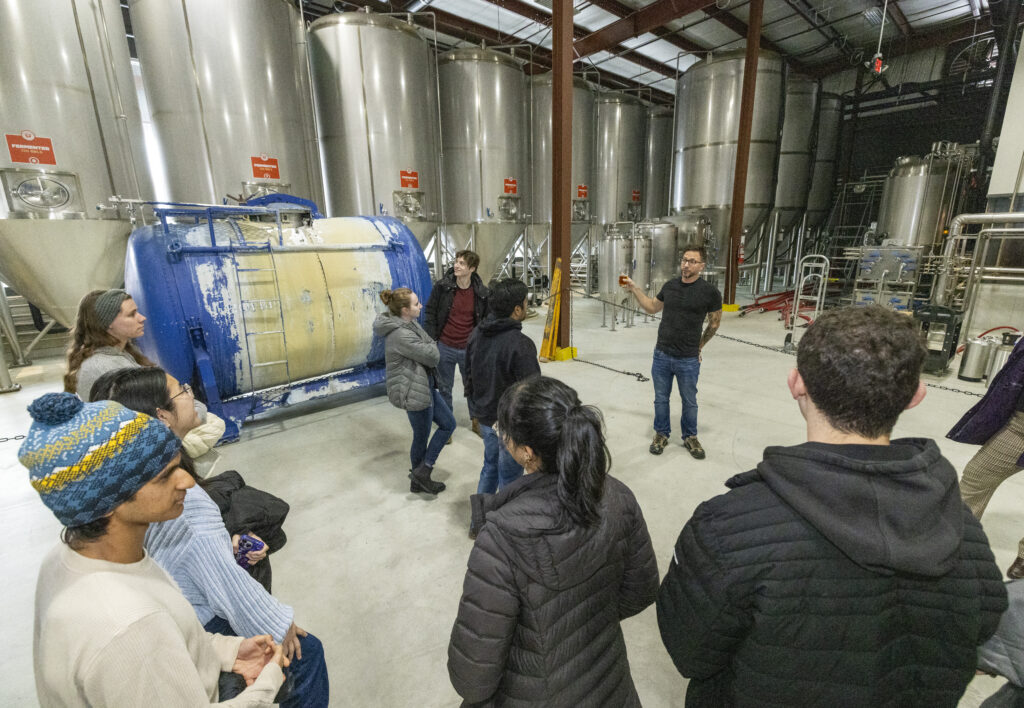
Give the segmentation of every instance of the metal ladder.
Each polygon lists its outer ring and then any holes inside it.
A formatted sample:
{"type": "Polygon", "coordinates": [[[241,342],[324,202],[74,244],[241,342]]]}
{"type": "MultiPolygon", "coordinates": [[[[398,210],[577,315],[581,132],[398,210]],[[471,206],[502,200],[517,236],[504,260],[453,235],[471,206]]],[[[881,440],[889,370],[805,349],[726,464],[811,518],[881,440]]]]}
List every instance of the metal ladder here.
{"type": "MultiPolygon", "coordinates": [[[[241,320],[247,347],[247,358],[249,370],[251,390],[262,388],[256,384],[256,372],[270,367],[283,367],[287,384],[292,382],[288,360],[288,352],[282,301],[278,276],[270,239],[255,243],[245,239],[240,228],[238,232],[240,243],[247,248],[236,253],[233,259],[236,274],[235,281],[242,315],[241,320]],[[269,273],[272,279],[274,294],[273,298],[247,298],[243,295],[243,274],[269,273]],[[257,341],[264,337],[279,337],[284,359],[262,361],[254,360],[257,341]],[[277,329],[261,329],[251,326],[249,313],[264,312],[275,308],[279,316],[277,329]],[[264,255],[269,259],[270,267],[241,267],[238,257],[259,256],[264,255]]],[[[244,284],[251,289],[265,286],[265,283],[255,283],[250,281],[244,284]]],[[[244,276],[248,280],[250,276],[244,276]]]]}
{"type": "Polygon", "coordinates": [[[816,319],[820,313],[824,302],[830,267],[830,260],[827,256],[811,254],[803,257],[799,263],[799,275],[796,288],[793,296],[793,304],[789,321],[786,325],[786,329],[794,330],[803,302],[814,302],[814,318],[816,319]],[[804,295],[804,288],[813,283],[817,279],[816,288],[811,295],[804,295]]]}

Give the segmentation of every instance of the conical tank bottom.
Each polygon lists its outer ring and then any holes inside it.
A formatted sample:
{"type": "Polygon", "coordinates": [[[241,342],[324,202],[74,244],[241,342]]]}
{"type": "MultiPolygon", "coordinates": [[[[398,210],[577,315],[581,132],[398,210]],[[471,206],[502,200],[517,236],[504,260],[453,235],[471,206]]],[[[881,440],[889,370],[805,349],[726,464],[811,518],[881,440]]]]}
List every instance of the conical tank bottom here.
{"type": "Polygon", "coordinates": [[[437,222],[427,221],[403,220],[403,223],[415,236],[422,249],[426,249],[432,237],[433,237],[439,226],[437,222]]]}
{"type": "MultiPolygon", "coordinates": [[[[551,223],[534,223],[527,226],[531,249],[539,265],[543,268],[551,268],[550,258],[551,236],[552,227],[551,223]]],[[[590,224],[583,222],[572,222],[570,226],[571,239],[570,254],[574,253],[586,237],[590,228],[590,224]]]]}
{"type": "MultiPolygon", "coordinates": [[[[717,208],[684,210],[688,213],[697,213],[707,218],[710,222],[714,243],[710,250],[714,252],[713,258],[708,254],[715,267],[722,268],[726,265],[729,245],[730,233],[731,207],[720,207],[717,208]]],[[[761,207],[747,207],[744,212],[742,225],[749,232],[744,246],[749,249],[753,244],[751,240],[752,236],[756,236],[756,230],[760,227],[767,215],[768,209],[761,207]]],[[[746,253],[745,257],[750,258],[754,254],[746,253]]]]}
{"type": "Polygon", "coordinates": [[[0,219],[0,268],[4,282],[59,323],[70,328],[73,324],[80,299],[90,290],[120,287],[123,283],[126,248],[131,225],[128,221],[84,219],[79,220],[0,219]]]}
{"type": "Polygon", "coordinates": [[[477,272],[485,283],[497,274],[518,236],[526,230],[526,223],[481,222],[474,224],[459,224],[449,225],[449,235],[457,249],[471,248],[481,259],[477,272]]]}

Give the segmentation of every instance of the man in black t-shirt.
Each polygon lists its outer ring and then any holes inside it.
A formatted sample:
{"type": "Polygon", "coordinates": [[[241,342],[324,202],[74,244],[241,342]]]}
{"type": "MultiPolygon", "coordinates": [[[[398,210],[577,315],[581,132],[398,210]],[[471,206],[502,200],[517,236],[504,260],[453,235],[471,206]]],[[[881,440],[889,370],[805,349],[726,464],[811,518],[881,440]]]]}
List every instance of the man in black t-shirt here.
{"type": "Polygon", "coordinates": [[[697,381],[699,376],[702,348],[714,335],[720,325],[722,310],[722,298],[718,289],[700,277],[706,263],[706,252],[703,246],[686,245],[680,265],[681,277],[668,281],[654,299],[647,296],[628,277],[624,285],[636,298],[640,307],[651,315],[663,311],[652,366],[652,376],[655,393],[654,439],[648,450],[653,454],[661,454],[670,437],[670,401],[673,377],[678,381],[682,402],[681,431],[684,445],[695,459],[704,459],[705,453],[697,437],[697,381]],[[706,318],[709,322],[701,331],[706,318]]]}

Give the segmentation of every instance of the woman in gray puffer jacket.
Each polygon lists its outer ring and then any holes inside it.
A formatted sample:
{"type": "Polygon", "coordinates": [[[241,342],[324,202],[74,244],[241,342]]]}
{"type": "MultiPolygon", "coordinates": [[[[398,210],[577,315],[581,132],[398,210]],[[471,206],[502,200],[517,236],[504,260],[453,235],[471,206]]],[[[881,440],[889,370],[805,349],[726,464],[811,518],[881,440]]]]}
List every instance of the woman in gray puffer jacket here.
{"type": "Polygon", "coordinates": [[[416,294],[407,288],[381,291],[380,297],[389,310],[378,315],[373,325],[374,334],[385,340],[386,386],[389,400],[393,405],[406,411],[413,431],[413,439],[410,451],[410,491],[437,494],[445,489],[445,485],[430,478],[440,452],[454,431],[456,422],[452,413],[437,390],[435,368],[440,358],[436,343],[417,322],[422,306],[416,294]],[[433,422],[439,427],[431,438],[430,431],[433,422]]]}
{"type": "Polygon", "coordinates": [[[660,577],[648,531],[636,499],[626,486],[607,474],[611,461],[603,438],[601,414],[596,408],[582,405],[573,389],[554,379],[537,376],[514,385],[500,398],[497,427],[512,456],[522,465],[526,474],[494,495],[476,495],[472,499],[476,521],[483,510],[486,518],[469,558],[462,597],[448,650],[449,678],[466,705],[578,708],[592,706],[627,708],[641,705],[631,677],[620,620],[636,615],[655,602],[660,577]]]}

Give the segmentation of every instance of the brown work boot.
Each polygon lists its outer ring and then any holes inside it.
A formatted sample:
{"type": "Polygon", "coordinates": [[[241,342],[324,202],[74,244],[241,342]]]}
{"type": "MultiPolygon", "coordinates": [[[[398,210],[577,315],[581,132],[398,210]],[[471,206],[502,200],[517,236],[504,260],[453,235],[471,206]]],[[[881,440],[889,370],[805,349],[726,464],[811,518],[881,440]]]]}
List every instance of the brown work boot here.
{"type": "Polygon", "coordinates": [[[704,459],[706,455],[705,452],[696,436],[690,436],[684,440],[684,446],[694,458],[699,460],[704,459]]]}
{"type": "Polygon", "coordinates": [[[666,436],[659,433],[656,433],[650,446],[648,451],[652,454],[657,455],[661,455],[665,447],[669,442],[669,438],[666,436]]]}
{"type": "Polygon", "coordinates": [[[1007,577],[1014,580],[1024,578],[1024,559],[1017,557],[1008,569],[1006,573],[1007,577]]]}
{"type": "Polygon", "coordinates": [[[472,418],[471,427],[472,432],[476,434],[477,436],[482,438],[482,433],[480,429],[480,425],[478,419],[474,417],[472,418]]]}

